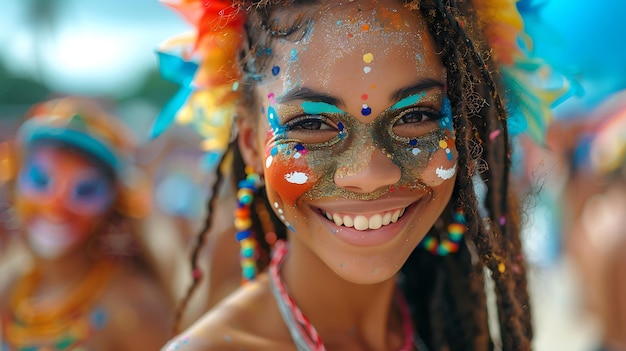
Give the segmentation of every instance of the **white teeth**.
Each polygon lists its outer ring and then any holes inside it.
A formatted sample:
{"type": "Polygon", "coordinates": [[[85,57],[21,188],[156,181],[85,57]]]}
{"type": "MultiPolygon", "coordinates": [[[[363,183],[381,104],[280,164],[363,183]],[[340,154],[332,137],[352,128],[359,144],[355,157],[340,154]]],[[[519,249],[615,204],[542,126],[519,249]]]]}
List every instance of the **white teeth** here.
{"type": "Polygon", "coordinates": [[[342,217],[337,214],[334,214],[332,217],[332,219],[335,223],[336,225],[340,226],[345,223],[344,222],[342,218],[342,217]]]}
{"type": "Polygon", "coordinates": [[[346,227],[353,227],[354,223],[354,220],[350,217],[348,216],[344,216],[343,218],[343,222],[346,227]]]}
{"type": "Polygon", "coordinates": [[[369,221],[368,220],[365,216],[359,215],[355,217],[354,222],[354,228],[358,230],[364,230],[368,229],[369,225],[369,221]]]}
{"type": "Polygon", "coordinates": [[[388,225],[391,221],[391,213],[386,213],[382,218],[382,225],[388,225]]]}
{"type": "Polygon", "coordinates": [[[387,212],[383,214],[375,214],[370,217],[369,218],[363,215],[358,215],[354,217],[346,215],[332,214],[325,212],[325,217],[332,221],[338,226],[353,227],[356,229],[361,231],[371,229],[375,230],[391,223],[395,223],[404,214],[406,209],[402,208],[392,212],[387,212]]]}
{"type": "Polygon", "coordinates": [[[391,222],[394,223],[398,220],[400,214],[400,210],[398,210],[394,212],[391,217],[391,222]]]}
{"type": "Polygon", "coordinates": [[[379,229],[382,225],[382,216],[379,214],[377,214],[369,218],[369,228],[372,229],[379,229]]]}

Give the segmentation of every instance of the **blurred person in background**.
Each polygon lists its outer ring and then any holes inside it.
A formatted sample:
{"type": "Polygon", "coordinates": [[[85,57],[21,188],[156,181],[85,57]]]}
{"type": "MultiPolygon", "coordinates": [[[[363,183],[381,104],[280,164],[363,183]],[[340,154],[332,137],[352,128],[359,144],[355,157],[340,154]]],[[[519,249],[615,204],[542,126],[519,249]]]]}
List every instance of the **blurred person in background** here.
{"type": "Polygon", "coordinates": [[[147,215],[151,207],[148,183],[131,161],[135,148],[134,141],[123,124],[92,99],[69,97],[49,101],[34,106],[18,130],[15,139],[4,144],[0,158],[11,193],[9,197],[22,230],[24,242],[32,255],[33,265],[17,275],[0,294],[0,344],[2,350],[157,350],[166,340],[170,306],[147,265],[143,264],[133,237],[133,219],[147,215]]]}
{"type": "Polygon", "coordinates": [[[555,124],[549,132],[555,145],[551,146],[564,160],[569,172],[562,193],[562,213],[561,218],[565,253],[572,261],[579,279],[583,306],[598,323],[599,332],[596,350],[616,351],[626,349],[626,254],[626,170],[626,90],[610,97],[588,116],[574,120],[565,120],[555,124]]]}
{"type": "Polygon", "coordinates": [[[201,251],[195,254],[199,256],[196,274],[204,275],[189,303],[189,308],[181,312],[180,325],[187,327],[229,293],[239,287],[241,282],[239,260],[239,245],[233,238],[237,230],[231,221],[220,221],[204,235],[198,235],[206,216],[205,204],[213,192],[217,191],[220,203],[213,210],[219,218],[231,216],[237,205],[233,192],[236,185],[234,181],[224,181],[220,189],[212,189],[215,182],[215,166],[208,162],[205,152],[202,148],[202,137],[188,126],[174,125],[161,136],[143,145],[138,158],[138,162],[154,181],[153,191],[155,208],[143,222],[139,237],[146,249],[150,264],[154,267],[174,303],[178,303],[185,295],[191,283],[189,273],[191,266],[190,254],[199,239],[206,242],[201,251]]]}

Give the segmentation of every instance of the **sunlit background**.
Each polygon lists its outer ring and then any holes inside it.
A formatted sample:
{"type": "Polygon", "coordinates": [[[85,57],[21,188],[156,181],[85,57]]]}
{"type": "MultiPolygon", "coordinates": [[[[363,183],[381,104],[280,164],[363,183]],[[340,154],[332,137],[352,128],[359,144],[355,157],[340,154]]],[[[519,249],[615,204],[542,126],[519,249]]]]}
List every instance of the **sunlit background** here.
{"type": "MultiPolygon", "coordinates": [[[[20,118],[32,104],[58,94],[84,94],[107,99],[119,105],[118,113],[135,131],[140,140],[145,140],[147,129],[161,107],[177,89],[173,84],[162,80],[158,74],[154,49],[165,39],[188,29],[179,17],[156,0],[105,1],[101,0],[0,0],[0,141],[11,135],[20,118]]],[[[626,41],[622,37],[626,0],[523,0],[518,4],[526,20],[526,28],[534,43],[533,53],[545,59],[572,84],[572,98],[553,109],[558,120],[582,117],[609,95],[626,87],[626,41]]],[[[594,333],[593,323],[579,320],[575,279],[561,263],[558,228],[553,218],[544,214],[531,218],[525,236],[533,273],[532,287],[537,325],[536,344],[538,350],[588,350],[593,341],[594,333]]],[[[543,182],[549,183],[551,165],[543,163],[538,173],[544,176],[543,182]]],[[[542,213],[541,201],[537,201],[536,212],[542,213]]]]}
{"type": "Polygon", "coordinates": [[[29,105],[57,94],[79,94],[97,96],[119,104],[122,117],[138,132],[152,119],[159,108],[176,89],[174,85],[159,79],[154,51],[158,44],[170,36],[188,29],[179,17],[157,1],[147,0],[106,1],[88,0],[0,0],[0,90],[0,119],[4,136],[11,127],[14,120],[22,116],[29,105]]]}

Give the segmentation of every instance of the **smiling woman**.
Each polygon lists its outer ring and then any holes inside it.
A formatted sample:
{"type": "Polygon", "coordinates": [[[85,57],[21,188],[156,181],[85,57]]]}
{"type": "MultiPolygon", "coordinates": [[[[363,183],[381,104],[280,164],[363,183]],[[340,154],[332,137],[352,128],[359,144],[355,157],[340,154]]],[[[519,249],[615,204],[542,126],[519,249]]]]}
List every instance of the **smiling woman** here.
{"type": "MultiPolygon", "coordinates": [[[[510,147],[503,91],[497,71],[523,57],[516,40],[522,25],[513,0],[437,1],[197,1],[169,2],[198,27],[191,51],[177,49],[186,64],[199,69],[170,106],[181,108],[177,117],[206,128],[208,150],[223,156],[217,183],[232,174],[240,179],[235,225],[241,246],[243,277],[246,283],[168,345],[165,350],[487,350],[500,342],[504,350],[529,350],[532,336],[524,263],[520,247],[516,196],[509,187],[510,147]],[[489,333],[483,270],[487,269],[496,286],[500,341],[489,333]],[[237,138],[230,145],[216,143],[218,134],[231,132],[229,122],[236,116],[237,138]],[[480,202],[474,188],[477,183],[487,186],[487,195],[480,202]],[[213,131],[216,115],[222,123],[221,133],[213,131]]],[[[192,258],[194,282],[190,295],[203,276],[197,269],[197,248],[192,258]]],[[[198,243],[221,217],[209,216],[198,243]]],[[[165,114],[157,123],[160,129],[175,117],[165,114]]],[[[216,197],[209,201],[209,214],[216,204],[216,197]]]]}

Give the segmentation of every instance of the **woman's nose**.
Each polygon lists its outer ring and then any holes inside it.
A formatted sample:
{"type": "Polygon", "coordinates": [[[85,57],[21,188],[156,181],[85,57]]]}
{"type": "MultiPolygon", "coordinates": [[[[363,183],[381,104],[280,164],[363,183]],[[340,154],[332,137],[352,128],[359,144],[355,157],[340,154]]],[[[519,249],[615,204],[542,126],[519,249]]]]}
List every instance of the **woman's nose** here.
{"type": "Polygon", "coordinates": [[[40,208],[41,214],[50,220],[62,221],[65,220],[73,215],[72,211],[68,207],[68,194],[69,190],[65,184],[60,184],[56,188],[51,191],[46,200],[41,203],[40,208]]]}
{"type": "Polygon", "coordinates": [[[373,192],[377,189],[395,184],[400,180],[401,174],[401,169],[388,157],[378,148],[373,148],[373,150],[364,150],[364,153],[369,152],[370,157],[363,157],[358,160],[349,160],[352,162],[362,162],[363,165],[352,171],[342,171],[341,169],[335,172],[334,177],[334,181],[337,186],[353,192],[364,193],[368,193],[373,192]]]}

